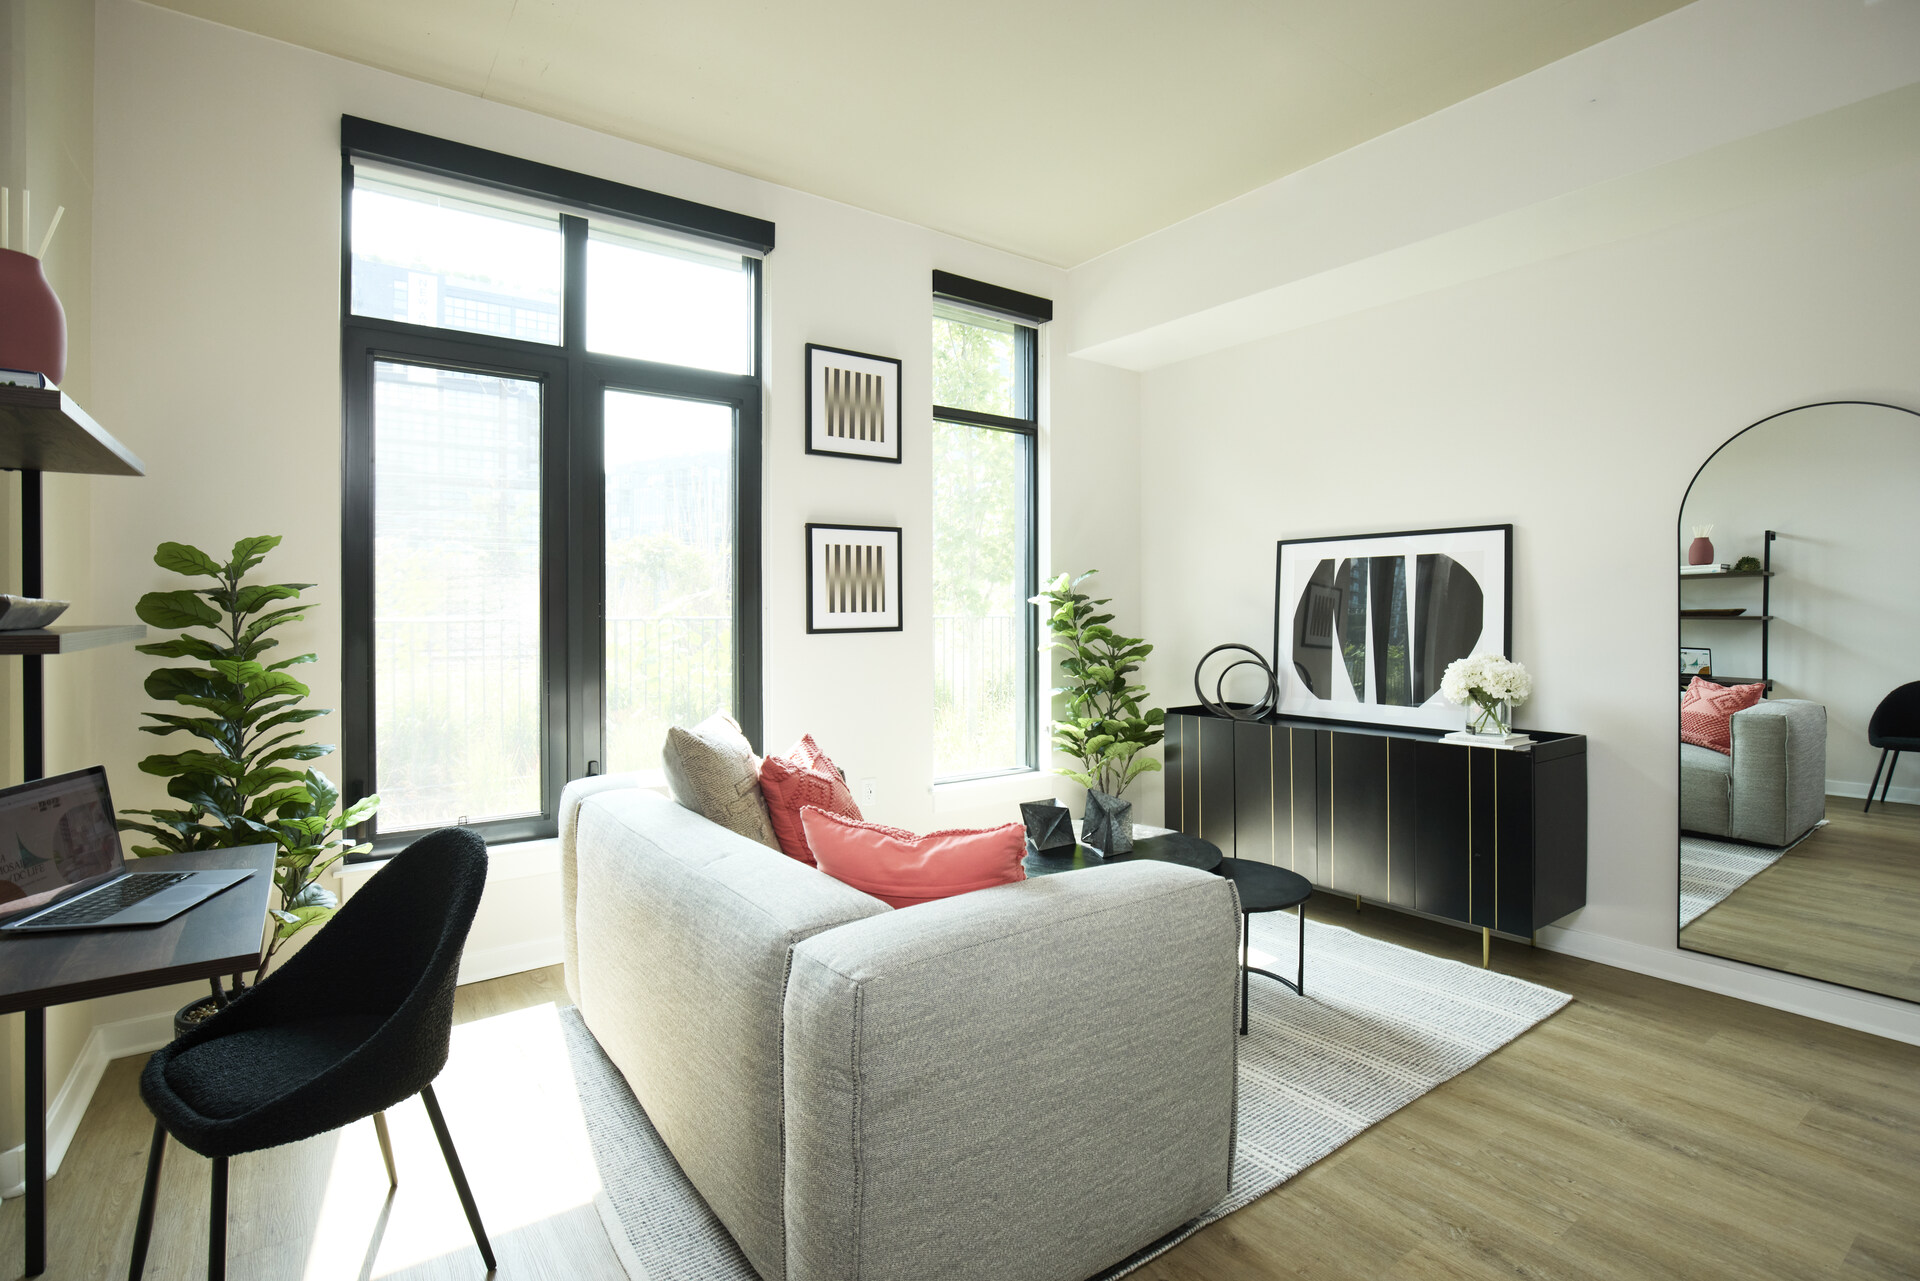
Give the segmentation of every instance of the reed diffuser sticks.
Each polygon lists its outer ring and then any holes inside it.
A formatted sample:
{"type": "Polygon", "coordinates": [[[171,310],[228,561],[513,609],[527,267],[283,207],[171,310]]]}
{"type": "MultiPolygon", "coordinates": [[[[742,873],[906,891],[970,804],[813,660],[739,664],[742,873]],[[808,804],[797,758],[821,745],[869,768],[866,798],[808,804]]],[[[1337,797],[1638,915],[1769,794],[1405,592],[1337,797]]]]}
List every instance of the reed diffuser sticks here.
{"type": "MultiPolygon", "coordinates": [[[[37,253],[32,253],[30,232],[31,220],[31,190],[21,189],[20,251],[44,259],[64,214],[64,205],[57,207],[43,236],[37,253]]],[[[11,231],[11,194],[9,188],[0,185],[0,249],[14,249],[11,231]]]]}

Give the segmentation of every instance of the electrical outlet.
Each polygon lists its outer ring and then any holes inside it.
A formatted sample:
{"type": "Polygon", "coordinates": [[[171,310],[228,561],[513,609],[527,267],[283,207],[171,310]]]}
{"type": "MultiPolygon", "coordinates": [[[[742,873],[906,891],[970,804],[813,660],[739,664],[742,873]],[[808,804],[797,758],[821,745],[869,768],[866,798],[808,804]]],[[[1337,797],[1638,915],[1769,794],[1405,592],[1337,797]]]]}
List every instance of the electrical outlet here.
{"type": "Polygon", "coordinates": [[[875,804],[877,797],[877,780],[873,778],[864,778],[859,781],[858,790],[858,801],[864,807],[875,804]]]}

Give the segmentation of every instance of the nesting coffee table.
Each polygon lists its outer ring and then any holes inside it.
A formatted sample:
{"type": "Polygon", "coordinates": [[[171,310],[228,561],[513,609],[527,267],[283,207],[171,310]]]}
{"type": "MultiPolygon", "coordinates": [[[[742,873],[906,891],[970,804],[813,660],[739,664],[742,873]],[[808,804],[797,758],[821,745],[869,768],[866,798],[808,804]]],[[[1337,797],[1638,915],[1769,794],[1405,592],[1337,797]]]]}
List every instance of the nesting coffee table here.
{"type": "Polygon", "coordinates": [[[1233,880],[1238,892],[1243,919],[1241,959],[1242,982],[1240,1031],[1243,1036],[1248,1032],[1248,994],[1250,973],[1259,973],[1278,982],[1300,995],[1304,995],[1304,977],[1305,907],[1312,894],[1312,887],[1306,878],[1292,871],[1268,864],[1226,857],[1218,869],[1219,873],[1233,880]],[[1290,908],[1296,908],[1299,921],[1296,979],[1290,981],[1270,971],[1250,965],[1250,922],[1252,914],[1290,908]]]}

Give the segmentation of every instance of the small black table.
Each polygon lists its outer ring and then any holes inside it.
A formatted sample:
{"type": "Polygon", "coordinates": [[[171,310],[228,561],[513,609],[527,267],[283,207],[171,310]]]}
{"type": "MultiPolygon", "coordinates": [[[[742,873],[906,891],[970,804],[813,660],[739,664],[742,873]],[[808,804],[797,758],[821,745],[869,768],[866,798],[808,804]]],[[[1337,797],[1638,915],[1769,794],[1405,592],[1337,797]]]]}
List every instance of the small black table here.
{"type": "Polygon", "coordinates": [[[1261,973],[1299,994],[1304,995],[1304,948],[1305,906],[1313,891],[1309,880],[1295,872],[1268,864],[1227,857],[1220,862],[1219,873],[1235,882],[1243,915],[1241,1021],[1241,1035],[1248,1032],[1248,990],[1250,973],[1261,973]],[[1296,980],[1290,981],[1272,972],[1249,965],[1251,914],[1297,907],[1300,928],[1296,980]]]}
{"type": "Polygon", "coordinates": [[[1169,862],[1211,872],[1219,870],[1223,862],[1223,852],[1214,843],[1179,832],[1167,832],[1137,839],[1131,852],[1117,855],[1104,855],[1093,847],[1082,845],[1056,851],[1038,852],[1029,847],[1024,863],[1027,876],[1034,877],[1081,869],[1145,860],[1169,862]]]}

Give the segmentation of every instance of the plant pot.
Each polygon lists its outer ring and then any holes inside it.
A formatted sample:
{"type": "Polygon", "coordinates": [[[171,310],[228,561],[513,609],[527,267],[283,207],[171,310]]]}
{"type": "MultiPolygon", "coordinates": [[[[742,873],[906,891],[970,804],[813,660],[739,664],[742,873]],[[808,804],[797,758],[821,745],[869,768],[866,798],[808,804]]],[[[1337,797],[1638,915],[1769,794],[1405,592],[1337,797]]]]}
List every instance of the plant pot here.
{"type": "Polygon", "coordinates": [[[40,372],[57,385],[64,380],[67,351],[67,328],[64,310],[46,279],[39,259],[20,251],[0,250],[0,369],[40,372]]]}
{"type": "Polygon", "coordinates": [[[1710,539],[1704,536],[1695,538],[1690,545],[1688,553],[1688,564],[1693,565],[1707,565],[1713,563],[1714,553],[1713,545],[1710,539]]]}
{"type": "Polygon", "coordinates": [[[1082,842],[1106,855],[1129,854],[1133,848],[1132,803],[1090,788],[1087,794],[1086,806],[1083,815],[1082,842]]]}
{"type": "Polygon", "coordinates": [[[210,994],[199,998],[176,1011],[173,1021],[174,1031],[176,1039],[199,1026],[219,1008],[216,999],[210,994]]]}

